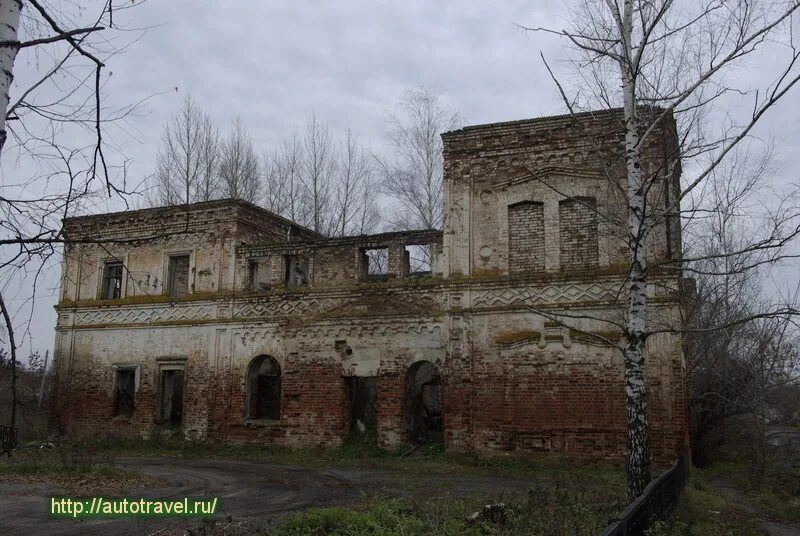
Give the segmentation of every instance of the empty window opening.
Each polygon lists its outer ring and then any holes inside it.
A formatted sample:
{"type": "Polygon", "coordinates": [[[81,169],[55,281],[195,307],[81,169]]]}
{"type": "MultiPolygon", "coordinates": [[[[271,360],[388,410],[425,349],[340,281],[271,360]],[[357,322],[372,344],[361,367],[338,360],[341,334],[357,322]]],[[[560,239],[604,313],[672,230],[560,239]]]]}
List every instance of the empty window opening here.
{"type": "Polygon", "coordinates": [[[559,206],[560,246],[561,269],[566,270],[579,270],[598,267],[598,223],[595,197],[576,197],[560,201],[559,206]]]}
{"type": "Polygon", "coordinates": [[[530,271],[537,272],[544,271],[545,267],[544,231],[543,204],[538,202],[525,201],[508,206],[509,271],[513,273],[530,271]]]}
{"type": "Polygon", "coordinates": [[[103,274],[103,279],[101,295],[102,299],[117,299],[121,297],[123,276],[123,263],[119,261],[108,261],[104,263],[103,274]]]}
{"type": "Polygon", "coordinates": [[[384,281],[388,280],[388,248],[378,248],[362,249],[361,266],[362,279],[369,281],[384,281]]]}
{"type": "Polygon", "coordinates": [[[178,425],[182,423],[183,407],[184,377],[184,369],[167,369],[161,371],[159,380],[159,399],[160,421],[172,425],[178,425]]]}
{"type": "Polygon", "coordinates": [[[433,248],[431,244],[424,244],[420,245],[411,245],[405,246],[405,250],[408,261],[408,269],[407,273],[411,276],[419,277],[430,276],[432,272],[433,254],[433,248]]]}
{"type": "Polygon", "coordinates": [[[377,409],[378,379],[375,377],[354,377],[346,379],[349,393],[350,393],[351,413],[350,429],[352,433],[367,437],[375,437],[377,428],[377,409]]]}
{"type": "Polygon", "coordinates": [[[189,255],[177,255],[169,257],[168,278],[168,292],[169,296],[182,296],[188,294],[189,288],[189,255]]]}
{"type": "Polygon", "coordinates": [[[252,361],[248,369],[247,386],[247,418],[253,420],[279,420],[281,404],[281,371],[278,362],[270,356],[259,356],[252,361]]]}
{"type": "Polygon", "coordinates": [[[307,258],[296,255],[287,255],[285,258],[286,273],[285,274],[285,283],[287,287],[304,287],[309,285],[309,263],[307,258]]]}
{"type": "Polygon", "coordinates": [[[114,416],[120,416],[129,417],[133,414],[134,408],[135,386],[135,376],[136,372],[134,368],[121,368],[116,370],[114,384],[114,416]]]}
{"type": "Polygon", "coordinates": [[[443,425],[441,395],[442,395],[440,377],[437,367],[429,361],[421,361],[414,364],[409,368],[406,379],[405,415],[408,438],[412,443],[424,444],[443,441],[443,425]]]}
{"type": "Polygon", "coordinates": [[[269,289],[268,276],[268,269],[266,261],[256,260],[251,260],[249,263],[249,275],[250,289],[254,291],[264,291],[269,289]]]}

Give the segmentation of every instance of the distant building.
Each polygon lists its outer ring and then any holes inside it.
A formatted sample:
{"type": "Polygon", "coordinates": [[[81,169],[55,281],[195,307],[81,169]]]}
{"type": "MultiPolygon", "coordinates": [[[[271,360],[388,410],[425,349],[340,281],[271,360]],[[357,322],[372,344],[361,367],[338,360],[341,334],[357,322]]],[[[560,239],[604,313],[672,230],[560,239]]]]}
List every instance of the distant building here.
{"type": "MultiPolygon", "coordinates": [[[[627,442],[622,354],[608,343],[619,340],[622,332],[600,319],[621,320],[625,309],[625,231],[624,170],[619,115],[612,111],[474,126],[444,134],[446,220],[444,229],[329,239],[248,203],[228,200],[71,218],[65,220],[66,244],[58,315],[52,418],[62,433],[146,436],[177,433],[189,438],[298,446],[339,445],[351,431],[373,428],[380,447],[442,439],[450,451],[489,453],[554,453],[584,457],[621,458],[627,442]],[[555,320],[567,311],[571,330],[555,320]]],[[[647,372],[653,456],[665,462],[687,448],[685,368],[680,334],[664,333],[647,340],[647,372]]],[[[671,119],[645,150],[644,170],[663,176],[662,187],[648,196],[651,203],[672,202],[681,170],[660,168],[677,142],[671,119]]],[[[666,269],[652,274],[652,320],[678,326],[680,320],[680,271],[666,269]]],[[[680,222],[667,219],[652,230],[651,260],[666,260],[680,252],[680,222]]]]}

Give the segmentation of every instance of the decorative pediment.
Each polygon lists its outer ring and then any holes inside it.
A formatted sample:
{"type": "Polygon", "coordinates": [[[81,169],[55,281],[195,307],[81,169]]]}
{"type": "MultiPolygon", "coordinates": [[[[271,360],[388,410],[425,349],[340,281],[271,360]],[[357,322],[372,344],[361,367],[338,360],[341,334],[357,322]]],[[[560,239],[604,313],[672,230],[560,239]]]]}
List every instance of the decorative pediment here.
{"type": "Polygon", "coordinates": [[[580,167],[548,166],[523,171],[495,184],[495,189],[504,189],[513,186],[530,182],[537,181],[547,182],[548,178],[554,176],[563,176],[596,180],[600,179],[604,180],[608,177],[603,173],[594,168],[580,167]]]}

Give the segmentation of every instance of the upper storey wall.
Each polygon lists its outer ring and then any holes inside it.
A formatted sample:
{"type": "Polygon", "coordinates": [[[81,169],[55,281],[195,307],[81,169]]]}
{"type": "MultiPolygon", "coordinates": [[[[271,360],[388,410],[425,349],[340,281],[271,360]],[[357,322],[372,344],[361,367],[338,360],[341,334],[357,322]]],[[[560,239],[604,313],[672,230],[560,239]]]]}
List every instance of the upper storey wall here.
{"type": "Polygon", "coordinates": [[[72,218],[64,220],[66,243],[62,268],[61,301],[119,299],[170,294],[170,281],[181,295],[232,290],[235,286],[235,248],[245,242],[274,243],[280,241],[307,241],[317,239],[318,235],[250,204],[238,201],[222,200],[183,206],[166,207],[72,218]]]}
{"type": "MultiPolygon", "coordinates": [[[[620,112],[614,110],[468,127],[444,134],[444,173],[446,217],[444,235],[445,276],[536,272],[581,272],[613,269],[629,260],[625,238],[627,213],[625,196],[624,133],[620,112]]],[[[649,137],[643,151],[643,173],[658,178],[648,196],[649,207],[662,207],[674,201],[679,188],[680,166],[674,156],[677,142],[673,120],[669,117],[649,137]]],[[[653,230],[649,247],[650,258],[673,258],[680,248],[680,226],[678,221],[664,221],[653,230]]]]}
{"type": "Polygon", "coordinates": [[[351,287],[364,283],[379,283],[437,276],[442,274],[441,262],[442,232],[437,230],[419,230],[383,233],[374,235],[332,238],[306,244],[261,244],[240,246],[237,251],[237,280],[241,285],[241,290],[258,292],[286,288],[306,288],[325,289],[351,287]]]}

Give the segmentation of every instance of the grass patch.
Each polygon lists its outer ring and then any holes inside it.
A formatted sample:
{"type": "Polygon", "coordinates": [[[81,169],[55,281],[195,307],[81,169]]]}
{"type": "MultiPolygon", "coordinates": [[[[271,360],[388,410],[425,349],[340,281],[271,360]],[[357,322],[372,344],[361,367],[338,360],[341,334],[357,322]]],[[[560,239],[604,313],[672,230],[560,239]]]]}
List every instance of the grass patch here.
{"type": "Polygon", "coordinates": [[[181,439],[147,440],[96,440],[92,442],[99,453],[107,453],[113,456],[168,456],[204,459],[208,458],[246,460],[299,466],[315,469],[326,469],[335,467],[391,470],[420,473],[439,476],[494,476],[523,478],[547,481],[572,482],[596,481],[624,486],[624,471],[620,465],[607,462],[576,462],[563,458],[550,458],[534,460],[508,457],[483,458],[473,455],[448,453],[439,445],[431,446],[423,456],[410,456],[406,447],[392,451],[381,449],[372,442],[351,438],[339,447],[325,449],[301,448],[297,449],[272,446],[209,442],[186,441],[181,439]]]}
{"type": "Polygon", "coordinates": [[[273,536],[342,535],[355,536],[379,535],[388,536],[412,536],[435,535],[445,536],[510,535],[528,534],[533,535],[596,535],[604,528],[608,520],[621,506],[621,498],[614,500],[592,498],[558,486],[536,487],[527,492],[502,497],[487,497],[466,501],[441,498],[430,501],[396,500],[377,501],[362,509],[346,508],[320,508],[287,516],[279,525],[264,533],[273,536]],[[496,505],[491,514],[486,514],[485,504],[496,505]]]}
{"type": "Polygon", "coordinates": [[[711,469],[691,469],[687,483],[679,500],[673,519],[668,522],[658,522],[648,531],[649,536],[704,536],[708,535],[731,536],[759,536],[765,534],[759,525],[758,521],[741,510],[738,505],[731,503],[722,492],[710,483],[730,468],[718,467],[711,469]]]}
{"type": "Polygon", "coordinates": [[[78,457],[73,456],[75,446],[71,446],[54,449],[30,450],[16,451],[11,459],[0,459],[0,482],[8,482],[18,484],[42,484],[50,487],[52,492],[57,492],[79,496],[122,494],[133,488],[150,488],[163,486],[163,481],[114,465],[112,460],[108,458],[101,460],[91,455],[78,457]]]}

